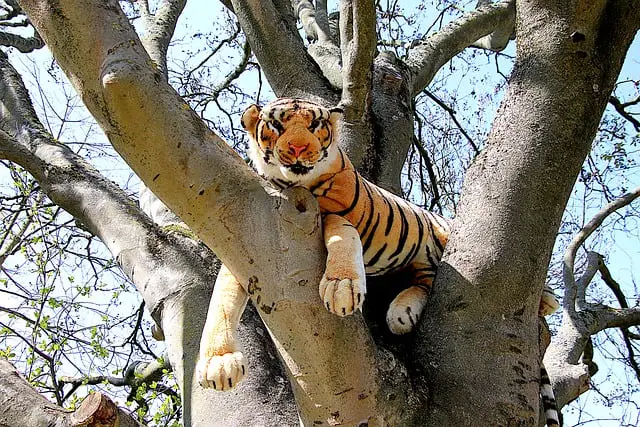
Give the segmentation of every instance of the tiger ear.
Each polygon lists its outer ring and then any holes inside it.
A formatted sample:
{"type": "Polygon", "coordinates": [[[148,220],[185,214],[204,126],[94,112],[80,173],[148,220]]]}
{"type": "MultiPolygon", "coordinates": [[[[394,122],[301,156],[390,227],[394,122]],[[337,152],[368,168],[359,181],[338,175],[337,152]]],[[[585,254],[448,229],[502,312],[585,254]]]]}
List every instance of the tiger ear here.
{"type": "Polygon", "coordinates": [[[330,116],[330,122],[335,125],[341,118],[343,114],[343,109],[340,107],[334,107],[329,110],[330,116]]]}
{"type": "Polygon", "coordinates": [[[244,129],[253,135],[255,131],[256,124],[259,119],[260,109],[259,105],[253,104],[247,108],[244,112],[241,117],[241,123],[244,129]]]}

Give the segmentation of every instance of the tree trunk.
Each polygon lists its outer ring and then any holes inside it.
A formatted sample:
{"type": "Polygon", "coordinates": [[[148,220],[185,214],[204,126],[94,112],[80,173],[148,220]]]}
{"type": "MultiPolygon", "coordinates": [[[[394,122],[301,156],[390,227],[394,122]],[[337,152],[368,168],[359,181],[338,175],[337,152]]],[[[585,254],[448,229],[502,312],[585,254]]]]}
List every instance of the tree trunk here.
{"type": "Polygon", "coordinates": [[[572,187],[587,153],[637,25],[628,16],[638,12],[624,2],[576,2],[569,8],[565,2],[523,1],[517,3],[517,58],[507,93],[497,116],[486,148],[467,172],[453,234],[447,246],[438,275],[433,296],[419,331],[417,353],[432,400],[422,415],[424,425],[537,425],[539,364],[537,308],[557,230],[572,187]],[[579,28],[585,35],[585,40],[577,41],[570,36],[579,28]],[[625,34],[614,34],[612,28],[627,28],[625,34]]]}

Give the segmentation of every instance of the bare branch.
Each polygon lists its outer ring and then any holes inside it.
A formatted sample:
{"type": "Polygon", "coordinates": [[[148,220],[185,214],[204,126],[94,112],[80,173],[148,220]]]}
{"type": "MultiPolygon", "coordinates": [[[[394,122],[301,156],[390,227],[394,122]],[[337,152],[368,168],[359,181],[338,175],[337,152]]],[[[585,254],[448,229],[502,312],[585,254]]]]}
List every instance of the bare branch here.
{"type": "Polygon", "coordinates": [[[581,277],[578,280],[576,284],[576,297],[574,301],[566,299],[562,302],[565,307],[568,305],[577,307],[578,310],[583,310],[588,308],[588,305],[586,301],[586,290],[591,282],[595,274],[603,263],[603,258],[600,254],[590,251],[587,254],[587,266],[581,277]]]}
{"type": "Polygon", "coordinates": [[[640,307],[627,308],[617,309],[608,307],[606,308],[597,310],[595,314],[597,317],[597,324],[595,321],[591,331],[595,333],[608,328],[618,327],[623,328],[640,325],[640,307]]]}
{"type": "Polygon", "coordinates": [[[326,8],[324,16],[326,21],[322,27],[318,21],[316,14],[316,10],[310,0],[293,0],[292,3],[296,14],[302,23],[308,40],[311,40],[325,42],[331,42],[328,24],[328,20],[326,20],[326,8]]]}
{"type": "Polygon", "coordinates": [[[277,96],[286,96],[316,99],[322,102],[333,103],[337,102],[337,97],[333,89],[316,64],[307,53],[303,42],[293,22],[288,21],[276,7],[273,0],[231,0],[235,13],[270,84],[277,96]],[[288,52],[282,56],[280,52],[288,52]]]}
{"type": "Polygon", "coordinates": [[[455,110],[454,110],[433,94],[429,91],[425,90],[424,93],[437,104],[447,112],[458,128],[462,134],[467,140],[477,156],[480,152],[477,146],[457,119],[455,110]]]}
{"type": "Polygon", "coordinates": [[[502,28],[505,22],[512,22],[515,18],[515,2],[511,0],[507,0],[484,6],[467,14],[446,26],[442,30],[419,43],[416,48],[412,49],[407,60],[407,64],[413,75],[412,90],[415,95],[423,90],[431,81],[439,69],[454,56],[465,48],[471,45],[482,37],[493,32],[498,28],[502,28]]]}
{"type": "MultiPolygon", "coordinates": [[[[493,32],[481,38],[472,44],[473,47],[485,49],[498,52],[506,48],[510,40],[515,39],[515,14],[508,17],[510,18],[504,20],[497,26],[493,32]]],[[[492,0],[479,0],[475,8],[491,4],[492,0]]]]}
{"type": "Polygon", "coordinates": [[[34,32],[34,36],[30,37],[23,37],[18,35],[5,32],[0,32],[0,45],[4,46],[13,47],[17,49],[23,53],[28,53],[41,48],[44,46],[44,43],[37,32],[34,32]]]}
{"type": "MultiPolygon", "coordinates": [[[[574,275],[574,266],[576,254],[578,249],[584,242],[602,223],[610,214],[623,207],[628,205],[640,196],[640,186],[603,207],[576,235],[567,247],[563,260],[563,279],[565,288],[564,303],[564,310],[572,317],[576,309],[575,302],[577,297],[578,289],[574,275]]],[[[586,283],[581,286],[586,286],[586,283]]]]}
{"type": "Polygon", "coordinates": [[[631,105],[634,105],[640,102],[640,97],[633,101],[627,102],[622,104],[619,99],[614,96],[610,96],[609,103],[614,106],[615,109],[618,113],[632,124],[637,132],[640,132],[640,121],[637,119],[630,113],[625,110],[625,108],[631,105]]]}
{"type": "Polygon", "coordinates": [[[343,69],[343,86],[341,104],[344,109],[344,119],[348,122],[367,122],[371,92],[372,65],[376,47],[376,33],[375,29],[376,15],[373,2],[365,0],[342,0],[340,4],[340,22],[341,46],[343,69]]]}
{"type": "Polygon", "coordinates": [[[186,0],[163,0],[155,14],[150,14],[148,10],[148,6],[141,8],[146,28],[145,34],[141,41],[152,59],[166,77],[167,71],[166,57],[169,45],[174,33],[177,22],[186,4],[186,0]]]}

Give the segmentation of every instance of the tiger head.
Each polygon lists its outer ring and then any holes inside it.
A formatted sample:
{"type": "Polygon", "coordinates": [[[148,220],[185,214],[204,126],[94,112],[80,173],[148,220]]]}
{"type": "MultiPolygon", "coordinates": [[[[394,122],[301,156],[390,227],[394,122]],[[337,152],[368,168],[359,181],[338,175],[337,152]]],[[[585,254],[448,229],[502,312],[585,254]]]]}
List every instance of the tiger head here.
{"type": "Polygon", "coordinates": [[[336,141],[336,131],[341,109],[337,108],[328,109],[312,102],[296,99],[280,98],[261,108],[253,104],[243,113],[241,121],[249,136],[249,155],[259,173],[269,179],[276,180],[283,180],[292,185],[309,185],[318,177],[327,172],[338,156],[338,150],[336,141]]]}

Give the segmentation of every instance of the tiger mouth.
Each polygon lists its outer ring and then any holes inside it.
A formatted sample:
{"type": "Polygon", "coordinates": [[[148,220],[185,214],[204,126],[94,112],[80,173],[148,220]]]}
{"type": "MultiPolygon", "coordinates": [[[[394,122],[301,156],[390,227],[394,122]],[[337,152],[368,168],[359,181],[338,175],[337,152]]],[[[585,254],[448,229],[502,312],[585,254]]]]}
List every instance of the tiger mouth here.
{"type": "Polygon", "coordinates": [[[304,175],[310,172],[313,168],[314,167],[311,167],[305,166],[298,162],[297,163],[284,166],[289,169],[292,172],[297,175],[304,175]]]}

